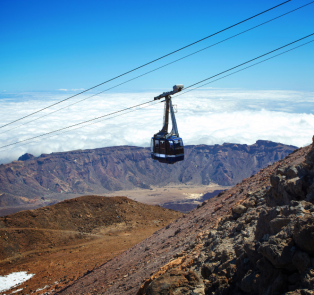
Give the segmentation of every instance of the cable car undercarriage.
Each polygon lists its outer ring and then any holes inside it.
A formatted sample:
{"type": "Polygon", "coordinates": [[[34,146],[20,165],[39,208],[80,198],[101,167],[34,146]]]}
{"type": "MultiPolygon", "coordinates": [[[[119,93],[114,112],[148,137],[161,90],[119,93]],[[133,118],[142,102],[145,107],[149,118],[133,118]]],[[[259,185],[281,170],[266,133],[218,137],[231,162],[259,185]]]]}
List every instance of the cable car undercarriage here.
{"type": "Polygon", "coordinates": [[[154,98],[154,100],[165,98],[164,120],[163,127],[159,132],[155,134],[151,141],[151,155],[152,159],[157,160],[162,163],[173,164],[179,161],[184,160],[184,151],[183,140],[179,136],[178,130],[173,107],[170,94],[171,95],[181,91],[185,87],[182,85],[177,85],[173,86],[173,91],[166,92],[154,98]],[[169,112],[170,110],[172,125],[172,129],[170,133],[168,133],[169,117],[169,112]]]}

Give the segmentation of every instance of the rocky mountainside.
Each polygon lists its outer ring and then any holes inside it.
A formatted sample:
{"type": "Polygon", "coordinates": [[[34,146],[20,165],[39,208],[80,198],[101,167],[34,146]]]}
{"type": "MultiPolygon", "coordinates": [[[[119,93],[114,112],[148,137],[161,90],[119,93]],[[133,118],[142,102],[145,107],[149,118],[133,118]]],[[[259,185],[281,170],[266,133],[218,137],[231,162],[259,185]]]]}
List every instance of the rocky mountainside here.
{"type": "Polygon", "coordinates": [[[269,166],[230,189],[204,202],[201,206],[156,232],[148,238],[57,293],[62,294],[86,293],[95,294],[136,294],[140,295],[175,294],[285,294],[314,294],[314,150],[314,141],[312,146],[299,149],[285,158],[269,166]]]}
{"type": "Polygon", "coordinates": [[[293,151],[297,147],[261,140],[252,145],[228,144],[210,146],[206,145],[190,146],[185,147],[185,161],[170,165],[161,164],[150,159],[150,149],[126,146],[103,148],[91,150],[80,150],[60,153],[44,154],[38,157],[27,154],[21,156],[19,160],[5,165],[0,165],[0,207],[32,204],[38,202],[49,205],[55,197],[59,200],[69,198],[71,194],[103,194],[110,191],[138,188],[149,189],[151,185],[165,185],[171,183],[199,184],[206,185],[212,182],[222,185],[233,185],[250,176],[270,164],[283,158],[293,151]]]}

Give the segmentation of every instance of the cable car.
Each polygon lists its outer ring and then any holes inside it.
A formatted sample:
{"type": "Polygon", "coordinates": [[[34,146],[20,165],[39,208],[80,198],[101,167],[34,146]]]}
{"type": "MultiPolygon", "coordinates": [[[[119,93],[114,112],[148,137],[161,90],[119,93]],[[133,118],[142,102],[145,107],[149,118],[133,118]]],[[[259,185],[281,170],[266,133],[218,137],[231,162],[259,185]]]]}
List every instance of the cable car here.
{"type": "Polygon", "coordinates": [[[175,115],[170,95],[174,94],[181,91],[185,87],[182,85],[177,85],[173,86],[173,91],[166,92],[154,98],[154,101],[165,97],[164,119],[163,128],[151,138],[151,155],[152,159],[156,160],[162,163],[173,164],[179,161],[184,161],[184,150],[183,141],[180,137],[178,131],[175,115]],[[169,117],[169,111],[171,115],[172,129],[170,133],[168,133],[169,117]]]}

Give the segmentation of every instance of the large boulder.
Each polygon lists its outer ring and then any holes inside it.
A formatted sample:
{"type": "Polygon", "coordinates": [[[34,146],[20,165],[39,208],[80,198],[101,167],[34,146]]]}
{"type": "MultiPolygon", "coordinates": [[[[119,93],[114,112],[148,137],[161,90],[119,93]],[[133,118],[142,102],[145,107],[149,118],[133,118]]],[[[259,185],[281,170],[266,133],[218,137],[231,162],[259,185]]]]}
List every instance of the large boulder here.
{"type": "Polygon", "coordinates": [[[172,294],[173,291],[183,287],[182,293],[185,289],[189,290],[190,287],[199,285],[200,279],[193,271],[185,272],[177,269],[173,269],[159,277],[151,282],[146,291],[145,295],[163,295],[172,294]]]}
{"type": "Polygon", "coordinates": [[[302,217],[298,218],[294,228],[293,238],[298,247],[308,254],[313,256],[314,254],[314,216],[307,216],[309,215],[302,217]]]}
{"type": "Polygon", "coordinates": [[[233,207],[232,210],[233,213],[241,215],[242,214],[246,212],[247,211],[247,207],[246,207],[242,205],[237,205],[233,207]]]}
{"type": "Polygon", "coordinates": [[[307,268],[311,266],[311,260],[308,254],[304,252],[298,251],[297,251],[293,257],[292,262],[295,265],[299,272],[300,273],[304,272],[307,268]]]}
{"type": "Polygon", "coordinates": [[[274,244],[266,242],[259,247],[258,252],[260,253],[272,263],[274,267],[279,268],[284,268],[291,271],[295,270],[297,268],[293,265],[292,260],[293,256],[295,252],[295,247],[292,246],[285,243],[275,244],[274,244]]]}
{"type": "Polygon", "coordinates": [[[290,222],[290,218],[284,217],[279,217],[270,221],[270,233],[273,235],[277,234],[283,227],[288,226],[286,225],[290,222]]]}

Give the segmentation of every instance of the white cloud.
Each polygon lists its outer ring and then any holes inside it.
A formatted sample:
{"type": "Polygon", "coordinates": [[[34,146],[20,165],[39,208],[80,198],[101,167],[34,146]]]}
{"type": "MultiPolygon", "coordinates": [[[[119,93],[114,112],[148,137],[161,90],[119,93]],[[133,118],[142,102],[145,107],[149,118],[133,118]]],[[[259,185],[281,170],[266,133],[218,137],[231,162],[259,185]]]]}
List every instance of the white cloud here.
{"type": "Polygon", "coordinates": [[[57,89],[60,91],[68,91],[68,89],[57,89]]]}
{"type": "MultiPolygon", "coordinates": [[[[314,92],[278,91],[251,91],[235,89],[209,89],[200,91],[193,91],[173,99],[173,103],[178,106],[177,120],[180,136],[182,136],[185,144],[220,144],[227,142],[252,144],[259,139],[270,140],[298,146],[310,144],[314,128],[314,92]]],[[[0,163],[6,163],[16,159],[23,154],[27,152],[37,156],[43,153],[121,145],[149,146],[151,136],[161,129],[163,117],[163,104],[159,103],[157,105],[106,120],[90,126],[61,134],[50,138],[42,138],[26,145],[21,145],[5,151],[0,151],[0,163]]],[[[162,91],[147,93],[116,93],[97,96],[57,113],[0,135],[1,146],[32,137],[100,116],[115,111],[151,100],[162,91]]],[[[46,94],[48,98],[39,100],[37,92],[35,100],[30,99],[26,100],[21,99],[0,101],[0,117],[2,125],[65,98],[61,96],[54,96],[46,94]]],[[[40,116],[67,104],[62,104],[38,114],[40,116]]],[[[69,104],[85,97],[81,96],[66,103],[69,104]]],[[[0,131],[8,129],[17,125],[10,125],[0,131]]]]}

